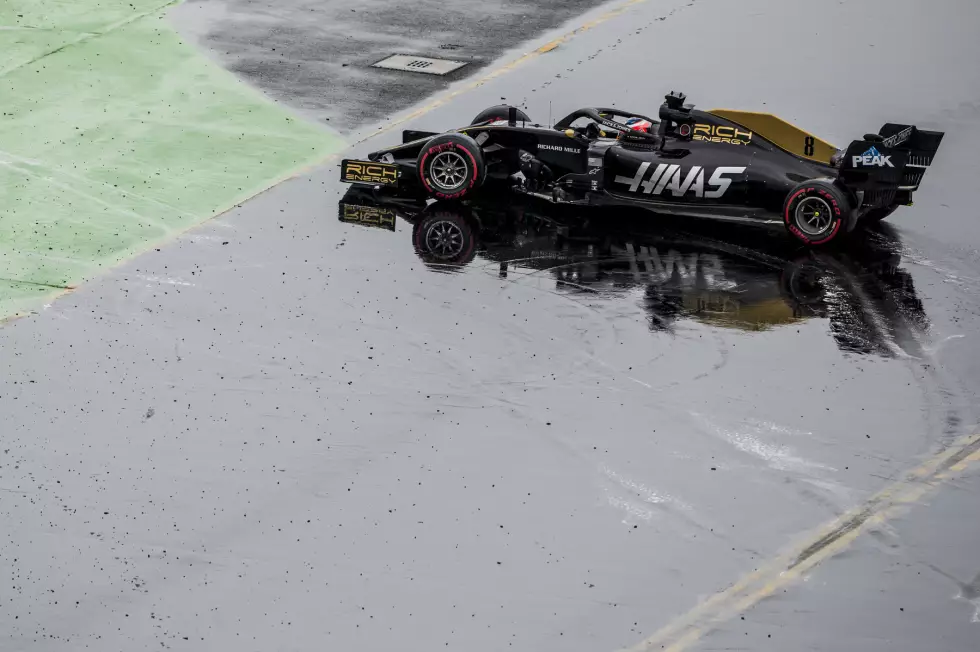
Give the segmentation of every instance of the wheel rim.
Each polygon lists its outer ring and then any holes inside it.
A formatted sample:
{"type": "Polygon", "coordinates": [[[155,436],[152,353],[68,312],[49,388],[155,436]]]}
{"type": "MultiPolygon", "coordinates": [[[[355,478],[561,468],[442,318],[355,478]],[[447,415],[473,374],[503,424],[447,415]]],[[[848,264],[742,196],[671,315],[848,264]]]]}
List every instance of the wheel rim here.
{"type": "Polygon", "coordinates": [[[464,243],[464,234],[459,225],[449,221],[441,220],[433,224],[426,230],[425,241],[426,247],[430,253],[440,258],[450,258],[456,256],[462,251],[464,243]]]}
{"type": "Polygon", "coordinates": [[[796,267],[790,276],[788,286],[793,299],[801,305],[810,305],[819,302],[823,297],[823,280],[824,274],[820,268],[810,263],[803,263],[796,267]]]}
{"type": "Polygon", "coordinates": [[[833,220],[833,214],[829,205],[824,199],[817,197],[807,197],[798,204],[795,213],[795,220],[798,227],[806,234],[812,236],[821,235],[829,228],[833,220]]]}
{"type": "Polygon", "coordinates": [[[430,169],[433,184],[443,190],[453,190],[463,184],[468,170],[466,162],[462,155],[454,151],[447,151],[438,154],[433,158],[430,169]]]}

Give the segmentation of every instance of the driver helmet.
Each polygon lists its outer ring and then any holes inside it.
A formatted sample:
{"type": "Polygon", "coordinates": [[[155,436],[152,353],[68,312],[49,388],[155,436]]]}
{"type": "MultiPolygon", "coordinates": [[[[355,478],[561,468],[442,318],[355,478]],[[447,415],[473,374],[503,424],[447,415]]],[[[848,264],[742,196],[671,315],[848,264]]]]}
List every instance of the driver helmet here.
{"type": "Polygon", "coordinates": [[[652,127],[652,123],[645,119],[637,117],[628,118],[625,123],[633,131],[637,131],[647,133],[649,133],[652,127]]]}

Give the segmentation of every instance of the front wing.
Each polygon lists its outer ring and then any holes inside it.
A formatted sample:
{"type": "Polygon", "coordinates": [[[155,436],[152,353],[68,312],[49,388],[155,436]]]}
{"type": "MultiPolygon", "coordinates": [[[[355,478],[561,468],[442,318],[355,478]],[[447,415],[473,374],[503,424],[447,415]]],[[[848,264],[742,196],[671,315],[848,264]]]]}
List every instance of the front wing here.
{"type": "Polygon", "coordinates": [[[344,159],[341,164],[341,180],[347,183],[377,186],[398,187],[404,174],[402,167],[396,164],[352,159],[344,159]]]}

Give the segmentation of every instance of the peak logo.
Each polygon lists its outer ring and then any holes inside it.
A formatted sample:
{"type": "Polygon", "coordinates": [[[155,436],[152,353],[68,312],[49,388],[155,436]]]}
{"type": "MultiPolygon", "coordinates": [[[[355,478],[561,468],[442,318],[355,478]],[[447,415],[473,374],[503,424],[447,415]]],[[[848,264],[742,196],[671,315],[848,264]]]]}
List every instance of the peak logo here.
{"type": "Polygon", "coordinates": [[[852,165],[856,167],[865,166],[890,167],[894,167],[890,160],[891,156],[883,156],[876,147],[873,146],[861,155],[852,157],[852,165]]]}
{"type": "Polygon", "coordinates": [[[644,161],[632,178],[621,175],[615,176],[615,182],[629,186],[629,191],[652,195],[661,195],[667,190],[675,197],[680,197],[690,193],[699,198],[720,198],[725,194],[732,182],[726,175],[743,173],[746,167],[717,167],[706,181],[709,189],[705,190],[705,177],[707,170],[699,166],[693,166],[684,173],[679,165],[658,164],[647,179],[646,174],[652,163],[644,161]]]}

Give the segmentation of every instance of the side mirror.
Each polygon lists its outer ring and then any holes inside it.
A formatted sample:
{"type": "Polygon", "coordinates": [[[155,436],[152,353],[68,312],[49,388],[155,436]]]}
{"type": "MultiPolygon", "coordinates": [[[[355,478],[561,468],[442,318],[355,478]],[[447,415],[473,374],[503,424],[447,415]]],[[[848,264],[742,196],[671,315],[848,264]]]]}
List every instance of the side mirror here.
{"type": "Polygon", "coordinates": [[[694,104],[685,104],[686,96],[684,93],[672,91],[665,96],[665,105],[670,109],[681,111],[688,113],[694,108],[694,104]]]}

